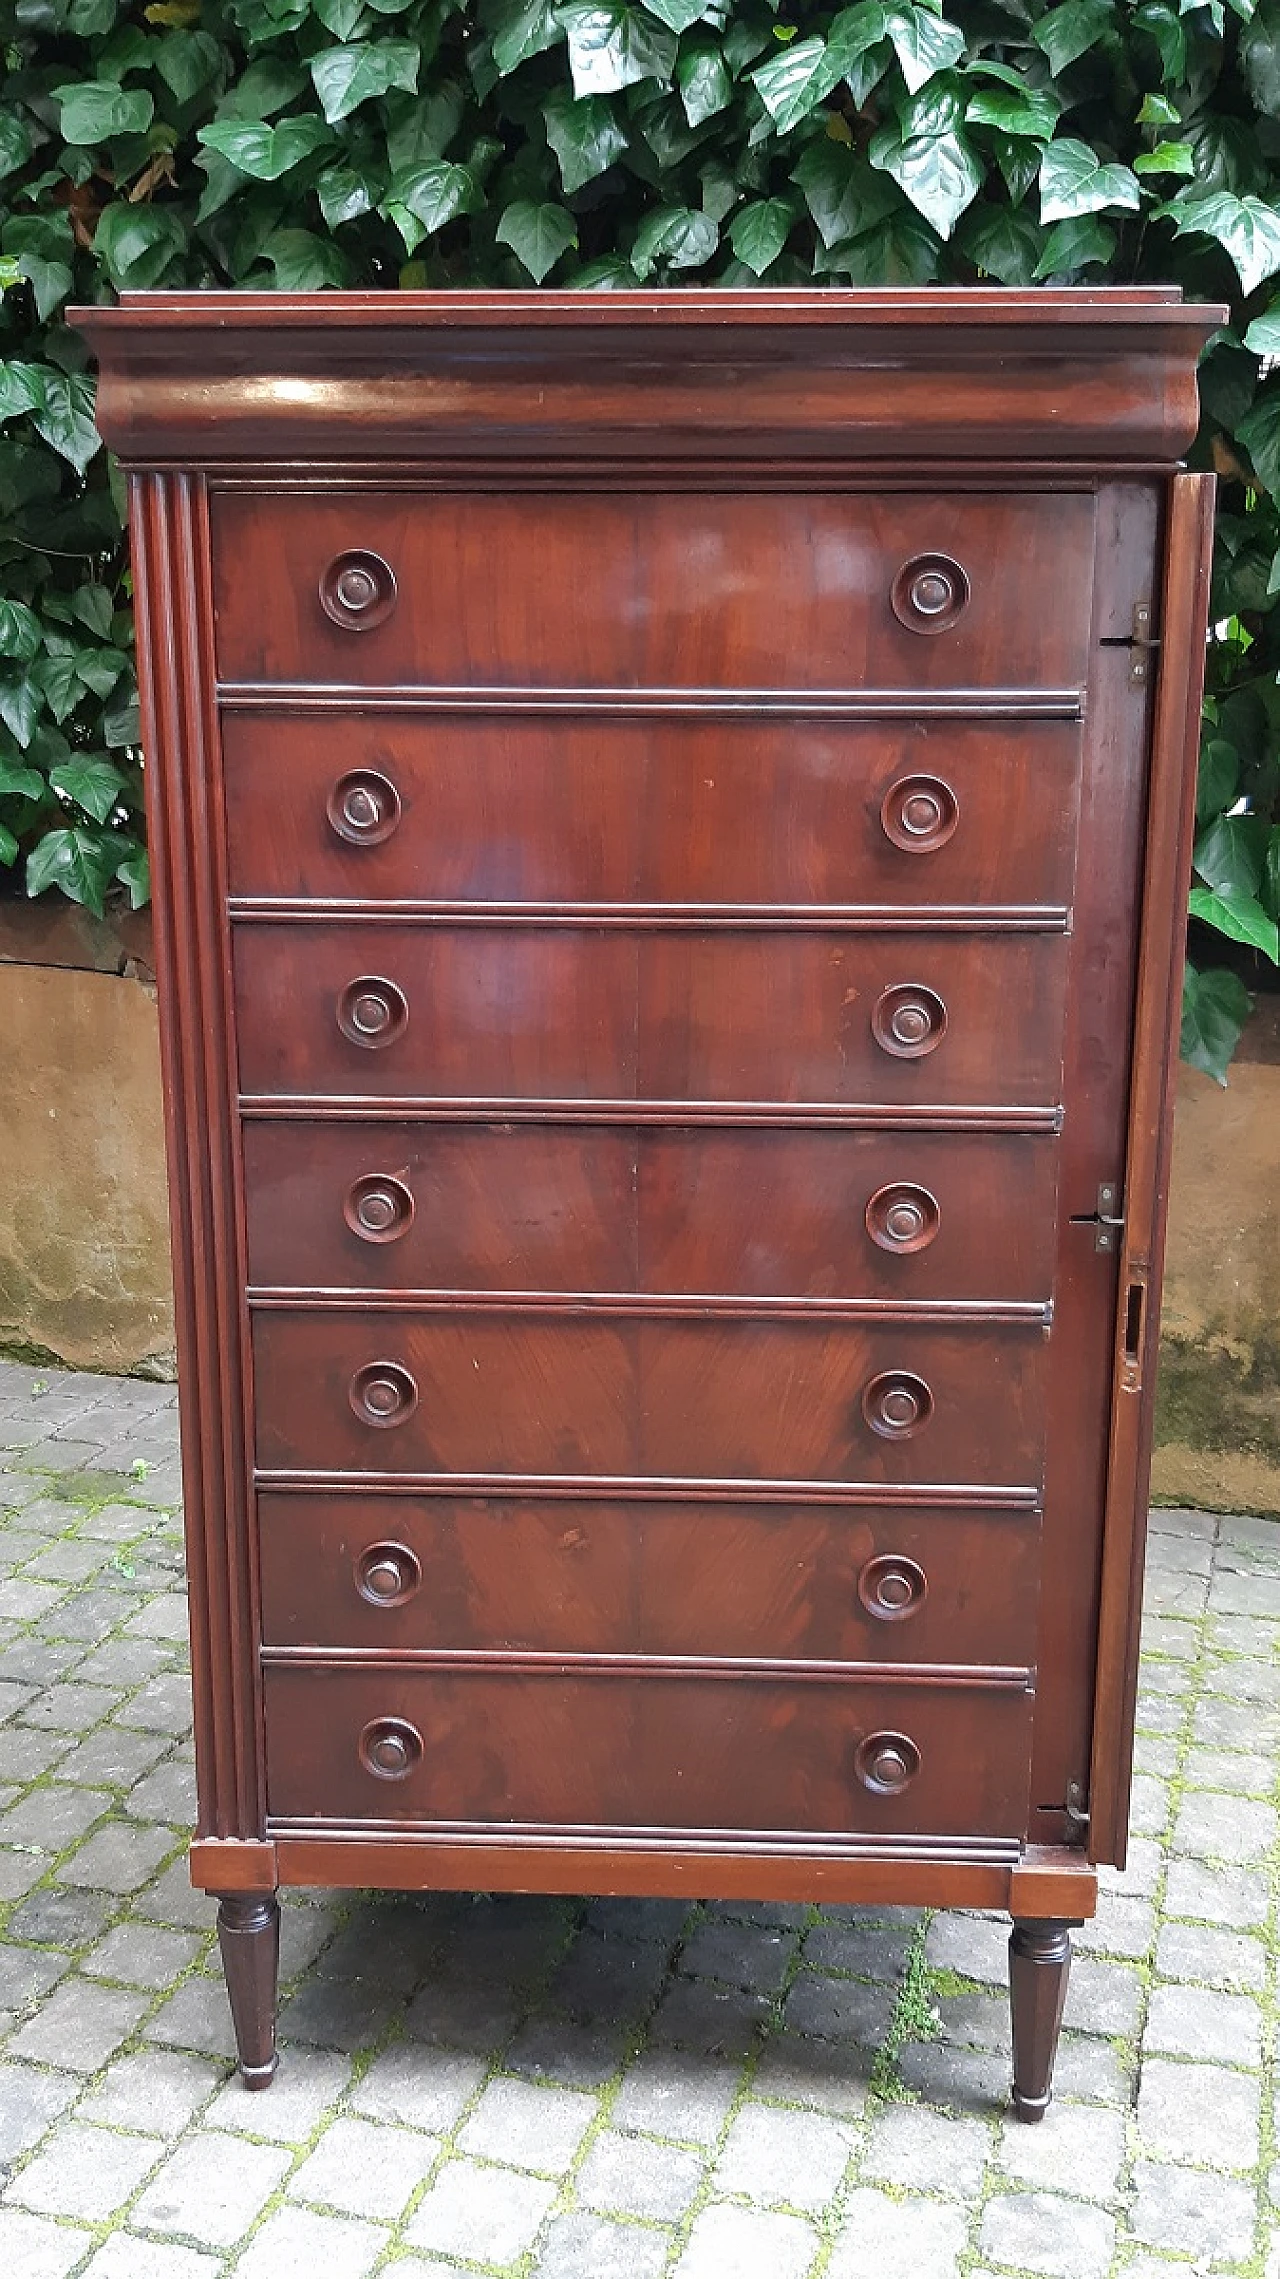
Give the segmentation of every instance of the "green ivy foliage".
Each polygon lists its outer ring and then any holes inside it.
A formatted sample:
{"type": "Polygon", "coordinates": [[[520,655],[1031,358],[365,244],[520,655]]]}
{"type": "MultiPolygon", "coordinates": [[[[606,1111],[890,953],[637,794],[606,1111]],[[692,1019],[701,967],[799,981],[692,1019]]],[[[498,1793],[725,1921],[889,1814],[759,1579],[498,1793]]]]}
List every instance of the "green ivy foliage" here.
{"type": "Polygon", "coordinates": [[[1193,907],[1200,942],[1229,938],[1235,965],[1201,956],[1187,981],[1184,1052],[1221,1078],[1249,1004],[1239,966],[1280,956],[1280,368],[1280,76],[1280,0],[950,0],[854,0],[329,0],[0,0],[0,593],[0,862],[30,895],[55,887],[99,912],[111,895],[147,896],[127,569],[117,489],[94,432],[85,351],[60,316],[68,299],[154,286],[336,287],[900,284],[1172,281],[1233,308],[1202,364],[1204,422],[1196,459],[1223,479],[1193,907]]]}

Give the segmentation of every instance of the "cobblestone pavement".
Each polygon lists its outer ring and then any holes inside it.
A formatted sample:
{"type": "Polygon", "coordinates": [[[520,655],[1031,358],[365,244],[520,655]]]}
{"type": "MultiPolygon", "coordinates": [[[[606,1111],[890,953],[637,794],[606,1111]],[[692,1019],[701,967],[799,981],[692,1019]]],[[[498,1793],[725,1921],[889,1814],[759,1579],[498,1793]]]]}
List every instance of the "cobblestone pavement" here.
{"type": "Polygon", "coordinates": [[[207,1901],[190,1890],[183,1862],[192,1791],[174,1398],[165,1387],[0,1365],[0,1862],[0,2268],[8,2279],[297,2279],[497,2272],[547,2279],[991,2279],[996,2274],[1185,2279],[1189,2270],[1280,2279],[1280,2168],[1272,2166],[1280,1644],[1280,1525],[1173,1511],[1154,1515],[1131,1865],[1078,1941],[1053,2110],[1038,2130],[1007,2119],[1006,1924],[983,1916],[768,1906],[291,1894],[284,1911],[281,2075],[271,2092],[251,2097],[231,2078],[229,2028],[207,1901]]]}

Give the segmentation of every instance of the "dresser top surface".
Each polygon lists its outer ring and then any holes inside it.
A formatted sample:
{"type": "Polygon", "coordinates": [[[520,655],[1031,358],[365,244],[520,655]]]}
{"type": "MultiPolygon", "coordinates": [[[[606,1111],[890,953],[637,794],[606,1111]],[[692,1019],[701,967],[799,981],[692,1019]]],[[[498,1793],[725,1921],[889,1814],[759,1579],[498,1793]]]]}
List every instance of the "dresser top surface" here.
{"type": "Polygon", "coordinates": [[[662,464],[864,462],[1167,466],[1176,462],[1197,431],[1195,368],[1200,348],[1229,312],[1159,286],[1094,291],[969,288],[779,291],[336,293],[132,293],[118,304],[69,311],[98,355],[102,376],[98,417],[107,440],[130,465],[316,464],[476,459],[662,464]]]}

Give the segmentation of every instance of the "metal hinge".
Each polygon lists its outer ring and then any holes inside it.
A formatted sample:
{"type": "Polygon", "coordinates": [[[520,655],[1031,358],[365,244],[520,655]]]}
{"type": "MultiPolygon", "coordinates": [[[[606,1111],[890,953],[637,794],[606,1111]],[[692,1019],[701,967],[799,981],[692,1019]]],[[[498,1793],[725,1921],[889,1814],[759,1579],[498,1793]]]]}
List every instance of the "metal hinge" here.
{"type": "Polygon", "coordinates": [[[1073,1779],[1067,1785],[1064,1809],[1065,1816],[1072,1827],[1084,1829],[1090,1825],[1090,1813],[1085,1804],[1085,1792],[1082,1782],[1073,1779]]]}
{"type": "Polygon", "coordinates": [[[1072,1217],[1071,1224],[1094,1226],[1095,1232],[1095,1251],[1107,1253],[1118,1251],[1120,1234],[1125,1224],[1121,1189],[1113,1183],[1101,1183],[1098,1188],[1095,1213],[1072,1217]]]}
{"type": "Polygon", "coordinates": [[[1102,636],[1100,645],[1112,647],[1124,647],[1130,651],[1130,660],[1128,678],[1131,685],[1141,686],[1146,684],[1150,676],[1150,655],[1161,646],[1159,636],[1153,633],[1153,607],[1149,601],[1139,601],[1133,608],[1130,633],[1124,636],[1102,636]]]}

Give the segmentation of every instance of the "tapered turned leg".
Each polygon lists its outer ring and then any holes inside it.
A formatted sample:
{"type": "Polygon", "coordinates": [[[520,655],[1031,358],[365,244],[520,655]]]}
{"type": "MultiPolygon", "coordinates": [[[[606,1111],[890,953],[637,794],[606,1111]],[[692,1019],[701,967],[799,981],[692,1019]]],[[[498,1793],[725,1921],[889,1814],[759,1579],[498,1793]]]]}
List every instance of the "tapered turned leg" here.
{"type": "Polygon", "coordinates": [[[275,2018],[280,1922],[279,1907],[274,1893],[240,1893],[221,1897],[218,1913],[218,1934],[243,2083],[249,2091],[268,2088],[276,2070],[275,2018]]]}
{"type": "Polygon", "coordinates": [[[1013,2052],[1013,2105],[1018,2118],[1029,2123],[1040,2122],[1050,2103],[1053,2072],[1070,1971],[1072,1922],[1053,1920],[1015,1920],[1009,1944],[1009,1966],[1013,2052]]]}

